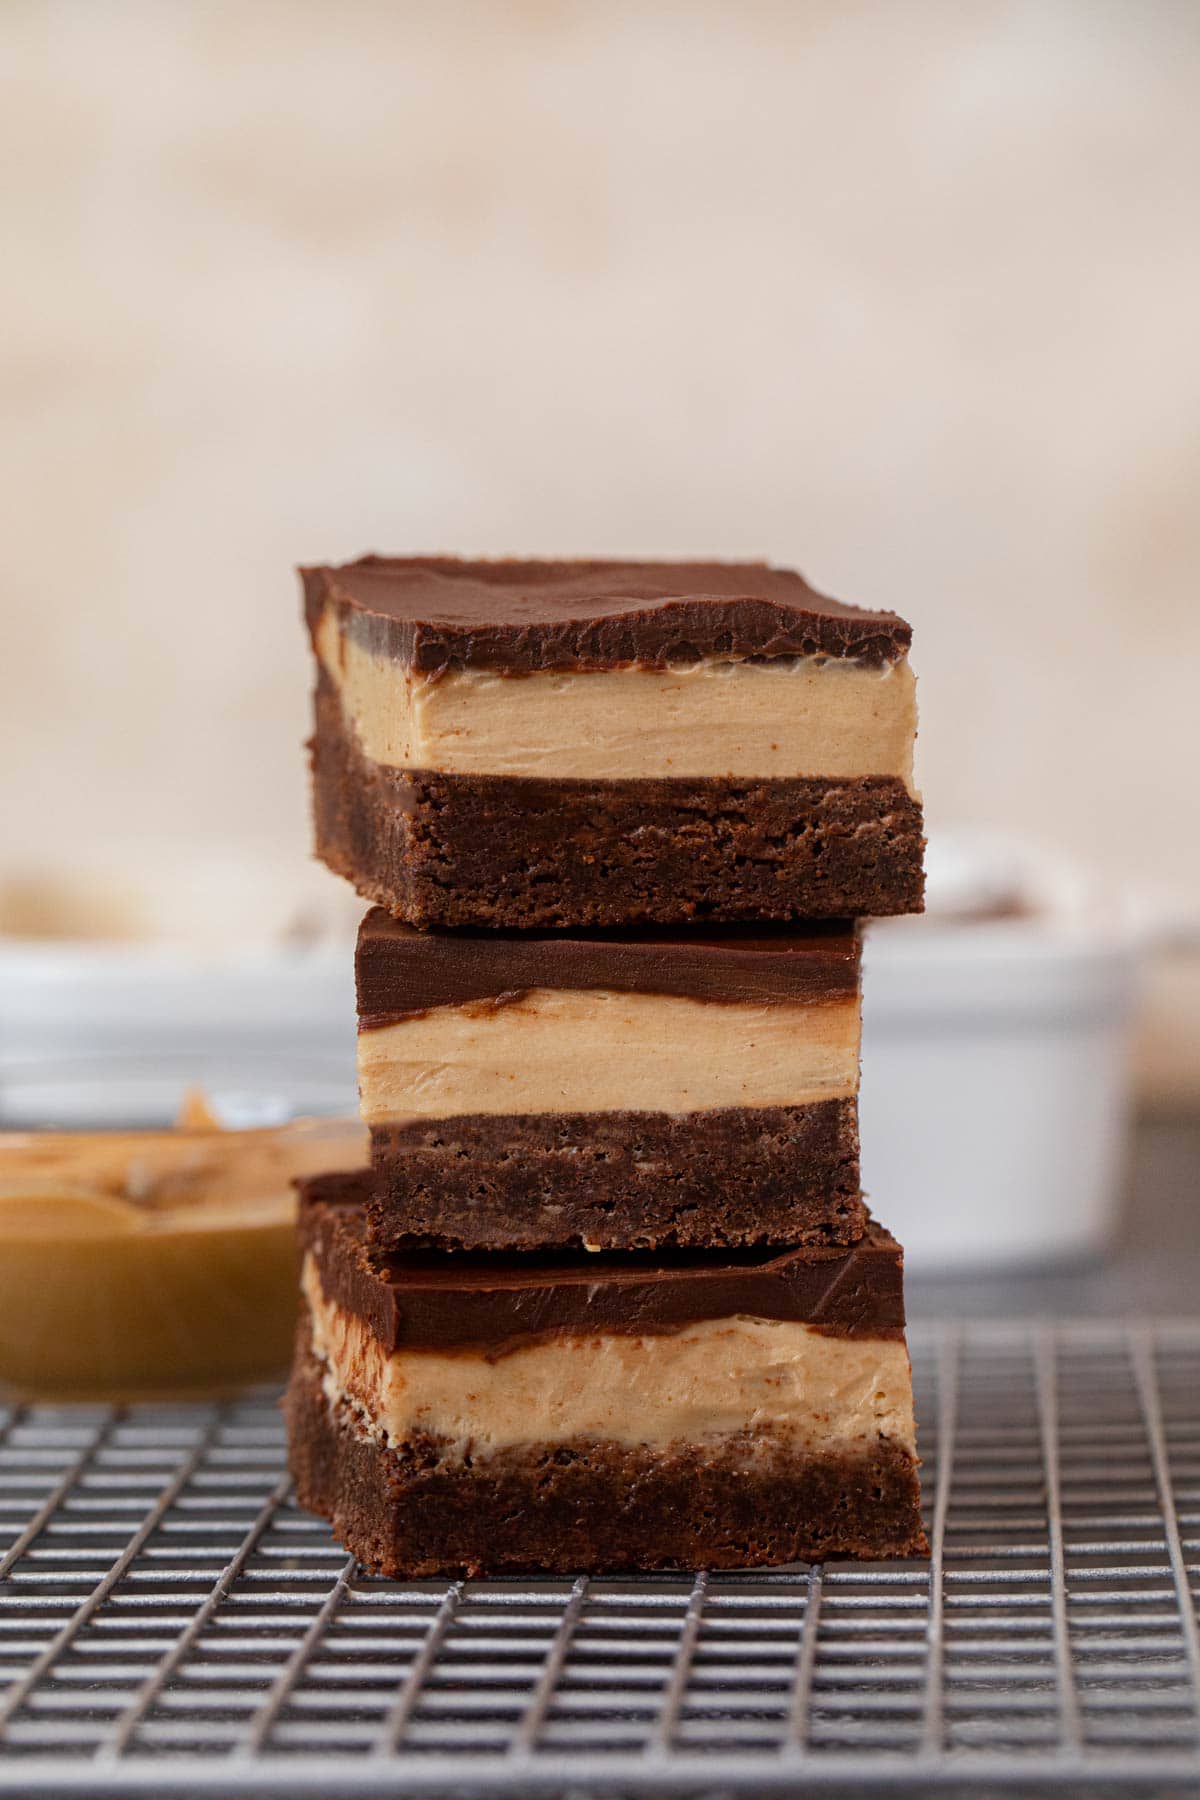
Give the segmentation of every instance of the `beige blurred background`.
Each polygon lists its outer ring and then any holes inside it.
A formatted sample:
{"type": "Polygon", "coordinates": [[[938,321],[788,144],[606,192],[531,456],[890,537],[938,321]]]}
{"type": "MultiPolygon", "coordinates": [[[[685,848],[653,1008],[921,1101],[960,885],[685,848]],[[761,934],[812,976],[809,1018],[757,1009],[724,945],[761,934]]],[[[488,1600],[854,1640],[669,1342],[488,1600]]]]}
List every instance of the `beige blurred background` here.
{"type": "MultiPolygon", "coordinates": [[[[10,908],[74,870],[93,904],[165,860],[203,886],[212,864],[300,871],[308,847],[303,762],[308,676],[292,565],[376,550],[761,554],[798,565],[830,592],[912,617],[923,707],[921,770],[932,824],[997,825],[1073,854],[1121,887],[1136,882],[1200,907],[1197,690],[1200,673],[1200,7],[1181,0],[906,0],[902,3],[568,4],[44,3],[7,2],[0,16],[5,85],[0,131],[7,278],[0,286],[0,402],[4,416],[0,721],[6,770],[0,888],[10,908]]],[[[1162,969],[1147,1065],[1162,1092],[1200,1085],[1200,987],[1193,962],[1162,969]]]]}

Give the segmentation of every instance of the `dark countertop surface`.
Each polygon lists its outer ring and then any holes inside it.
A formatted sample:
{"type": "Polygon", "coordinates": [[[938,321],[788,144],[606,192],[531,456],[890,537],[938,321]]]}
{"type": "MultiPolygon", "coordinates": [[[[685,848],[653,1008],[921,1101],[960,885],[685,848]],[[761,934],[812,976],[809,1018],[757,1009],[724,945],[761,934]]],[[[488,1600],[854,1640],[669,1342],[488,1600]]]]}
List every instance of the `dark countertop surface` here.
{"type": "Polygon", "coordinates": [[[1133,1134],[1129,1171],[1116,1243],[1110,1258],[1048,1269],[1008,1268],[978,1274],[912,1275],[906,1281],[908,1315],[913,1322],[942,1318],[1037,1317],[1054,1320],[1105,1317],[1187,1318],[1200,1312],[1200,1116],[1167,1116],[1142,1119],[1133,1134]]]}

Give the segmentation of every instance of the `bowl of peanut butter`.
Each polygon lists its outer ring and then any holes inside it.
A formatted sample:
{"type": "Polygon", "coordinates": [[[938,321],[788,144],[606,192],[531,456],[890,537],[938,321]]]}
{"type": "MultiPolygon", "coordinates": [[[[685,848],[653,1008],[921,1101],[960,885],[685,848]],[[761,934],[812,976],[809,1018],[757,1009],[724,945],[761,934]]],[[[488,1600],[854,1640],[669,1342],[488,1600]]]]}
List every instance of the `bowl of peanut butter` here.
{"type": "Polygon", "coordinates": [[[9,1072],[0,1090],[0,1392],[11,1398],[122,1400],[225,1393],[276,1377],[288,1366],[297,1305],[294,1180],[366,1159],[365,1132],[356,1117],[309,1113],[290,1103],[276,1067],[256,1084],[242,1072],[211,1090],[185,1084],[169,1066],[123,1071],[107,1058],[102,1067],[9,1072]],[[173,1123],[158,1117],[173,1086],[179,1090],[173,1123]],[[130,1095],[150,1096],[130,1107],[130,1095]]]}

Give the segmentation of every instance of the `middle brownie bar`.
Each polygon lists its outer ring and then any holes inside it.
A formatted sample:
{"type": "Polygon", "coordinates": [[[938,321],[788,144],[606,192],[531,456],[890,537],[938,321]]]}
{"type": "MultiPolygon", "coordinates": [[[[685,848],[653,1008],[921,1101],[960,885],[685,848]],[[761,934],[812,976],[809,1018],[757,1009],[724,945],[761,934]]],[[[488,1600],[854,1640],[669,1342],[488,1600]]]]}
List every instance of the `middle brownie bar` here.
{"type": "Polygon", "coordinates": [[[364,919],[358,939],[359,1078],[362,1115],[370,1128],[374,1179],[368,1222],[370,1242],[382,1249],[690,1248],[853,1243],[866,1222],[858,1169],[859,942],[851,925],[538,935],[520,932],[417,932],[377,908],[364,919]]]}

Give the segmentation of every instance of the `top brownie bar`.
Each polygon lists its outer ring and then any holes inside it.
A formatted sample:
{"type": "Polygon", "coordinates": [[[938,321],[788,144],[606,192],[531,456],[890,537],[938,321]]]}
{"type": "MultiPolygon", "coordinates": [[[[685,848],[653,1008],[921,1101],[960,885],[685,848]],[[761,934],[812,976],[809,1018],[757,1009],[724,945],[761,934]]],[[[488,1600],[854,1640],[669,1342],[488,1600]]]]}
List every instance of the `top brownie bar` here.
{"type": "Polygon", "coordinates": [[[364,894],[415,926],[554,927],[846,917],[920,909],[922,814],[912,779],[915,703],[907,624],[892,613],[864,611],[818,595],[798,574],[754,563],[490,562],[369,557],[347,566],[303,570],[306,612],[318,666],[314,778],[318,852],[364,894]]]}

